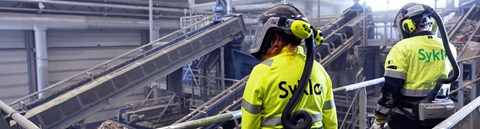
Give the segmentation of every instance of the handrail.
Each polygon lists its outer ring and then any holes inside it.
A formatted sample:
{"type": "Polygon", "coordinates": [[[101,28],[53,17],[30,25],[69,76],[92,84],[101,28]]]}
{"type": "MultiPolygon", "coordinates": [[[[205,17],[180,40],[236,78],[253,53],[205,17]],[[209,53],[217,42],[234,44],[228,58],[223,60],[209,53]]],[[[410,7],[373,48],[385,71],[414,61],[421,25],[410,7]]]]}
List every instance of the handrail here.
{"type": "Polygon", "coordinates": [[[462,108],[452,115],[440,123],[441,124],[436,125],[433,129],[449,129],[451,128],[459,122],[476,109],[480,107],[480,97],[477,97],[476,99],[472,101],[467,105],[462,108]]]}
{"type": "Polygon", "coordinates": [[[378,78],[367,81],[362,82],[349,85],[340,87],[333,89],[333,91],[334,93],[341,92],[349,91],[358,89],[374,85],[379,84],[384,82],[386,80],[382,77],[380,78],[378,78]]]}
{"type": "MultiPolygon", "coordinates": [[[[12,108],[6,104],[2,101],[0,99],[0,108],[2,113],[5,112],[7,116],[14,120],[15,121],[22,127],[26,129],[41,129],[22,115],[17,112],[12,108]]],[[[5,121],[8,122],[10,121],[5,121]]]]}
{"type": "Polygon", "coordinates": [[[227,113],[209,117],[204,118],[195,120],[189,121],[182,123],[177,124],[168,126],[166,127],[156,128],[159,129],[187,129],[194,128],[198,127],[205,126],[219,122],[224,121],[241,118],[241,112],[242,111],[239,110],[235,111],[227,113]]]}
{"type": "MultiPolygon", "coordinates": [[[[158,39],[147,44],[141,46],[137,48],[133,49],[114,58],[97,65],[94,66],[88,69],[68,77],[68,78],[64,79],[61,81],[51,85],[44,89],[37,91],[19,99],[15,100],[15,101],[10,103],[10,107],[11,106],[29,98],[36,96],[40,93],[44,92],[60,85],[78,78],[76,77],[81,77],[82,75],[89,74],[92,76],[94,76],[90,74],[93,74],[92,71],[102,69],[103,66],[109,66],[109,64],[120,59],[129,57],[127,56],[133,53],[141,51],[141,52],[145,52],[147,47],[149,47],[160,41],[172,36],[175,34],[182,32],[182,33],[186,31],[189,28],[201,23],[214,17],[216,16],[214,15],[205,18],[200,21],[194,23],[185,28],[175,31],[158,39]]],[[[122,60],[120,63],[123,62],[122,60]]],[[[186,35],[186,33],[183,34],[186,35]]],[[[118,63],[120,62],[115,62],[118,63]]]]}
{"type": "MultiPolygon", "coordinates": [[[[341,124],[340,125],[340,129],[342,129],[342,128],[345,123],[346,119],[347,119],[349,114],[350,114],[350,110],[351,111],[354,104],[353,101],[348,108],[346,114],[343,119],[341,124]]],[[[358,90],[355,94],[352,100],[356,99],[358,95],[360,90],[358,90]]]]}
{"type": "Polygon", "coordinates": [[[462,86],[457,88],[457,89],[451,91],[449,94],[451,94],[455,93],[464,88],[465,88],[465,87],[477,82],[478,81],[480,81],[480,78],[476,78],[478,79],[472,80],[472,81],[467,83],[462,86]]]}
{"type": "MultiPolygon", "coordinates": [[[[199,119],[185,122],[171,125],[166,127],[158,128],[159,129],[176,129],[191,128],[195,128],[200,127],[219,122],[222,122],[235,119],[241,118],[241,113],[240,109],[235,111],[231,112],[213,116],[199,119]]],[[[379,78],[363,82],[349,85],[333,89],[333,92],[342,92],[349,91],[366,87],[382,83],[386,80],[382,77],[380,78],[379,78]]]]}
{"type": "Polygon", "coordinates": [[[476,55],[478,56],[474,56],[462,59],[458,60],[458,62],[469,60],[476,59],[476,58],[480,58],[480,55],[476,55]]]}
{"type": "Polygon", "coordinates": [[[202,112],[202,110],[208,109],[210,105],[211,107],[211,104],[215,104],[216,102],[220,101],[221,98],[228,94],[235,89],[241,86],[246,84],[246,82],[249,77],[249,75],[247,75],[239,81],[235,83],[231,86],[222,92],[220,93],[216,96],[210,99],[210,101],[208,101],[201,105],[196,109],[192,111],[186,116],[176,121],[175,123],[180,123],[181,121],[185,121],[191,118],[196,116],[197,114],[202,112]]]}

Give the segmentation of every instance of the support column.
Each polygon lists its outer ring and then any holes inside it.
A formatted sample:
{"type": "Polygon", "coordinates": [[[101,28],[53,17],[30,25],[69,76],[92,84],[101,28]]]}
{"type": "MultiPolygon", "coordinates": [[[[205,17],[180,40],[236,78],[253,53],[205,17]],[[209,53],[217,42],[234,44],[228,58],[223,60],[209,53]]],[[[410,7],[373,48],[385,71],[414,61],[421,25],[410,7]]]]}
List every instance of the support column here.
{"type": "MultiPolygon", "coordinates": [[[[464,93],[463,89],[459,89],[457,93],[457,105],[458,109],[461,109],[464,105],[464,93]]],[[[456,88],[461,88],[463,85],[464,84],[463,73],[460,73],[458,79],[459,77],[458,82],[458,87],[456,88]]],[[[464,71],[465,70],[464,67],[464,63],[460,63],[459,66],[460,71],[464,71]]]]}
{"type": "Polygon", "coordinates": [[[154,34],[153,31],[154,31],[153,26],[153,10],[152,8],[153,4],[153,0],[149,0],[149,28],[150,40],[149,40],[150,42],[153,41],[155,36],[152,34],[154,34]]]}
{"type": "Polygon", "coordinates": [[[221,89],[222,91],[226,89],[225,80],[225,60],[224,51],[224,47],[221,47],[220,50],[220,70],[221,86],[222,88],[221,89]]]}
{"type": "Polygon", "coordinates": [[[231,14],[232,12],[232,0],[227,0],[227,15],[231,14]]]}
{"type": "Polygon", "coordinates": [[[477,82],[473,82],[474,81],[478,78],[477,77],[476,70],[477,72],[476,65],[477,65],[476,61],[472,61],[471,66],[470,78],[471,78],[470,80],[474,83],[471,84],[471,88],[470,99],[472,102],[477,96],[477,82]]]}
{"type": "Polygon", "coordinates": [[[28,75],[29,93],[37,92],[35,91],[39,90],[37,88],[36,74],[35,53],[35,44],[34,46],[35,41],[34,36],[34,32],[31,30],[24,30],[25,39],[25,43],[27,56],[27,65],[28,75]]]}
{"type": "Polygon", "coordinates": [[[359,120],[358,118],[359,122],[359,125],[360,129],[365,129],[367,128],[366,124],[367,126],[367,98],[366,89],[365,87],[360,89],[358,90],[360,90],[359,97],[359,116],[358,114],[359,120]]]}
{"type": "MultiPolygon", "coordinates": [[[[182,77],[183,68],[181,68],[177,70],[168,75],[167,76],[167,90],[175,93],[180,98],[182,98],[183,89],[182,82],[182,77]]],[[[186,109],[186,107],[180,105],[184,105],[183,99],[179,99],[179,104],[181,108],[180,107],[180,112],[183,112],[181,113],[188,111],[188,109],[186,109]]]]}
{"type": "MultiPolygon", "coordinates": [[[[39,91],[49,86],[48,80],[49,82],[48,65],[47,46],[46,31],[46,27],[42,27],[36,26],[34,27],[35,45],[36,62],[37,82],[37,90],[39,91]]],[[[45,94],[40,92],[39,97],[41,97],[45,94]]]]}
{"type": "Polygon", "coordinates": [[[179,95],[183,92],[182,83],[182,73],[183,68],[181,68],[177,70],[168,75],[167,76],[167,90],[174,92],[179,95]]]}
{"type": "MultiPolygon", "coordinates": [[[[363,74],[365,78],[365,80],[369,80],[384,76],[383,75],[384,68],[381,66],[382,62],[380,62],[380,50],[379,46],[359,46],[355,48],[357,48],[358,54],[361,60],[360,63],[363,68],[363,74]]],[[[377,85],[376,86],[367,88],[367,90],[374,88],[373,94],[378,96],[381,86],[377,85]]],[[[372,93],[371,90],[370,93],[372,93]]]]}
{"type": "Polygon", "coordinates": [[[201,67],[200,65],[199,72],[200,76],[203,76],[198,80],[200,80],[199,85],[200,85],[199,88],[201,97],[203,101],[203,102],[207,102],[208,100],[208,93],[207,95],[208,87],[206,78],[207,74],[207,69],[204,63],[201,67]]]}

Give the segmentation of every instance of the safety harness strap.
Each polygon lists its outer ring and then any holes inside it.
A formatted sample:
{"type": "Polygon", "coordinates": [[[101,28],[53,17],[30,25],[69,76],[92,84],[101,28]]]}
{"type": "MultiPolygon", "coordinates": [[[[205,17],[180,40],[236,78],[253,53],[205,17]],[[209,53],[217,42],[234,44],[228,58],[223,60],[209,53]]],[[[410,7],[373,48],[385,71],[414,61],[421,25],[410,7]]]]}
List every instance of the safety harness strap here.
{"type": "MultiPolygon", "coordinates": [[[[273,116],[275,117],[262,117],[262,121],[261,126],[265,127],[266,126],[278,126],[282,125],[281,122],[281,117],[273,116]]],[[[315,123],[319,121],[322,121],[323,117],[322,118],[322,114],[311,114],[313,119],[313,123],[315,123]]]]}

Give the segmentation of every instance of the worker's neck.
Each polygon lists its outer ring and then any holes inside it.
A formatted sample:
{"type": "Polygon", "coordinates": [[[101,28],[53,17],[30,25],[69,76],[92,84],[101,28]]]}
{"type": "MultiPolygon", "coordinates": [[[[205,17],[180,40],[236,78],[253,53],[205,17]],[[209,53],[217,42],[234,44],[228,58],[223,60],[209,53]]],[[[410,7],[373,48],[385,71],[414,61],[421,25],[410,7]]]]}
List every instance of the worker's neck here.
{"type": "Polygon", "coordinates": [[[413,34],[426,31],[430,31],[429,28],[420,28],[416,29],[413,33],[413,34]]]}

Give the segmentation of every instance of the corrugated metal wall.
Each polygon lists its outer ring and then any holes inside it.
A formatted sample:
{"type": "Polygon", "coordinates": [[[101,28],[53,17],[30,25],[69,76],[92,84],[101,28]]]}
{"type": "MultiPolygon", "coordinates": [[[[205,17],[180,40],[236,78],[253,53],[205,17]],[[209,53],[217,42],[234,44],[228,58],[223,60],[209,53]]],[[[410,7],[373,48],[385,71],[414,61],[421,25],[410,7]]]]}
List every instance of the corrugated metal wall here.
{"type": "MultiPolygon", "coordinates": [[[[142,34],[140,30],[136,31],[132,30],[56,30],[49,30],[47,33],[47,41],[49,64],[49,74],[50,84],[60,81],[65,78],[113,58],[137,47],[141,45],[142,38],[142,34]]],[[[105,108],[105,109],[86,119],[86,123],[107,119],[117,114],[117,108],[123,106],[126,102],[142,100],[145,96],[144,89],[136,92],[119,102],[115,103],[105,108]]]]}
{"type": "MultiPolygon", "coordinates": [[[[122,54],[139,46],[148,39],[148,32],[139,30],[47,30],[47,41],[49,81],[50,85],[98,64],[122,54]]],[[[32,90],[29,85],[27,53],[26,48],[26,42],[31,42],[33,45],[33,31],[13,30],[0,30],[0,100],[8,103],[25,96],[32,90]]],[[[103,110],[91,116],[84,121],[87,123],[104,120],[116,115],[118,107],[124,106],[126,102],[143,100],[146,94],[144,90],[140,90],[133,93],[121,101],[110,105],[103,110]]]]}
{"type": "Polygon", "coordinates": [[[105,61],[113,58],[130,50],[140,46],[141,36],[140,31],[134,31],[130,30],[126,31],[112,30],[108,31],[104,30],[90,30],[86,31],[68,30],[49,30],[47,33],[47,41],[49,64],[49,79],[50,85],[67,77],[94,66],[105,61]]]}
{"type": "Polygon", "coordinates": [[[25,36],[24,31],[18,30],[0,30],[0,100],[8,103],[26,95],[29,93],[28,78],[27,61],[27,57],[25,45],[25,36]]]}

